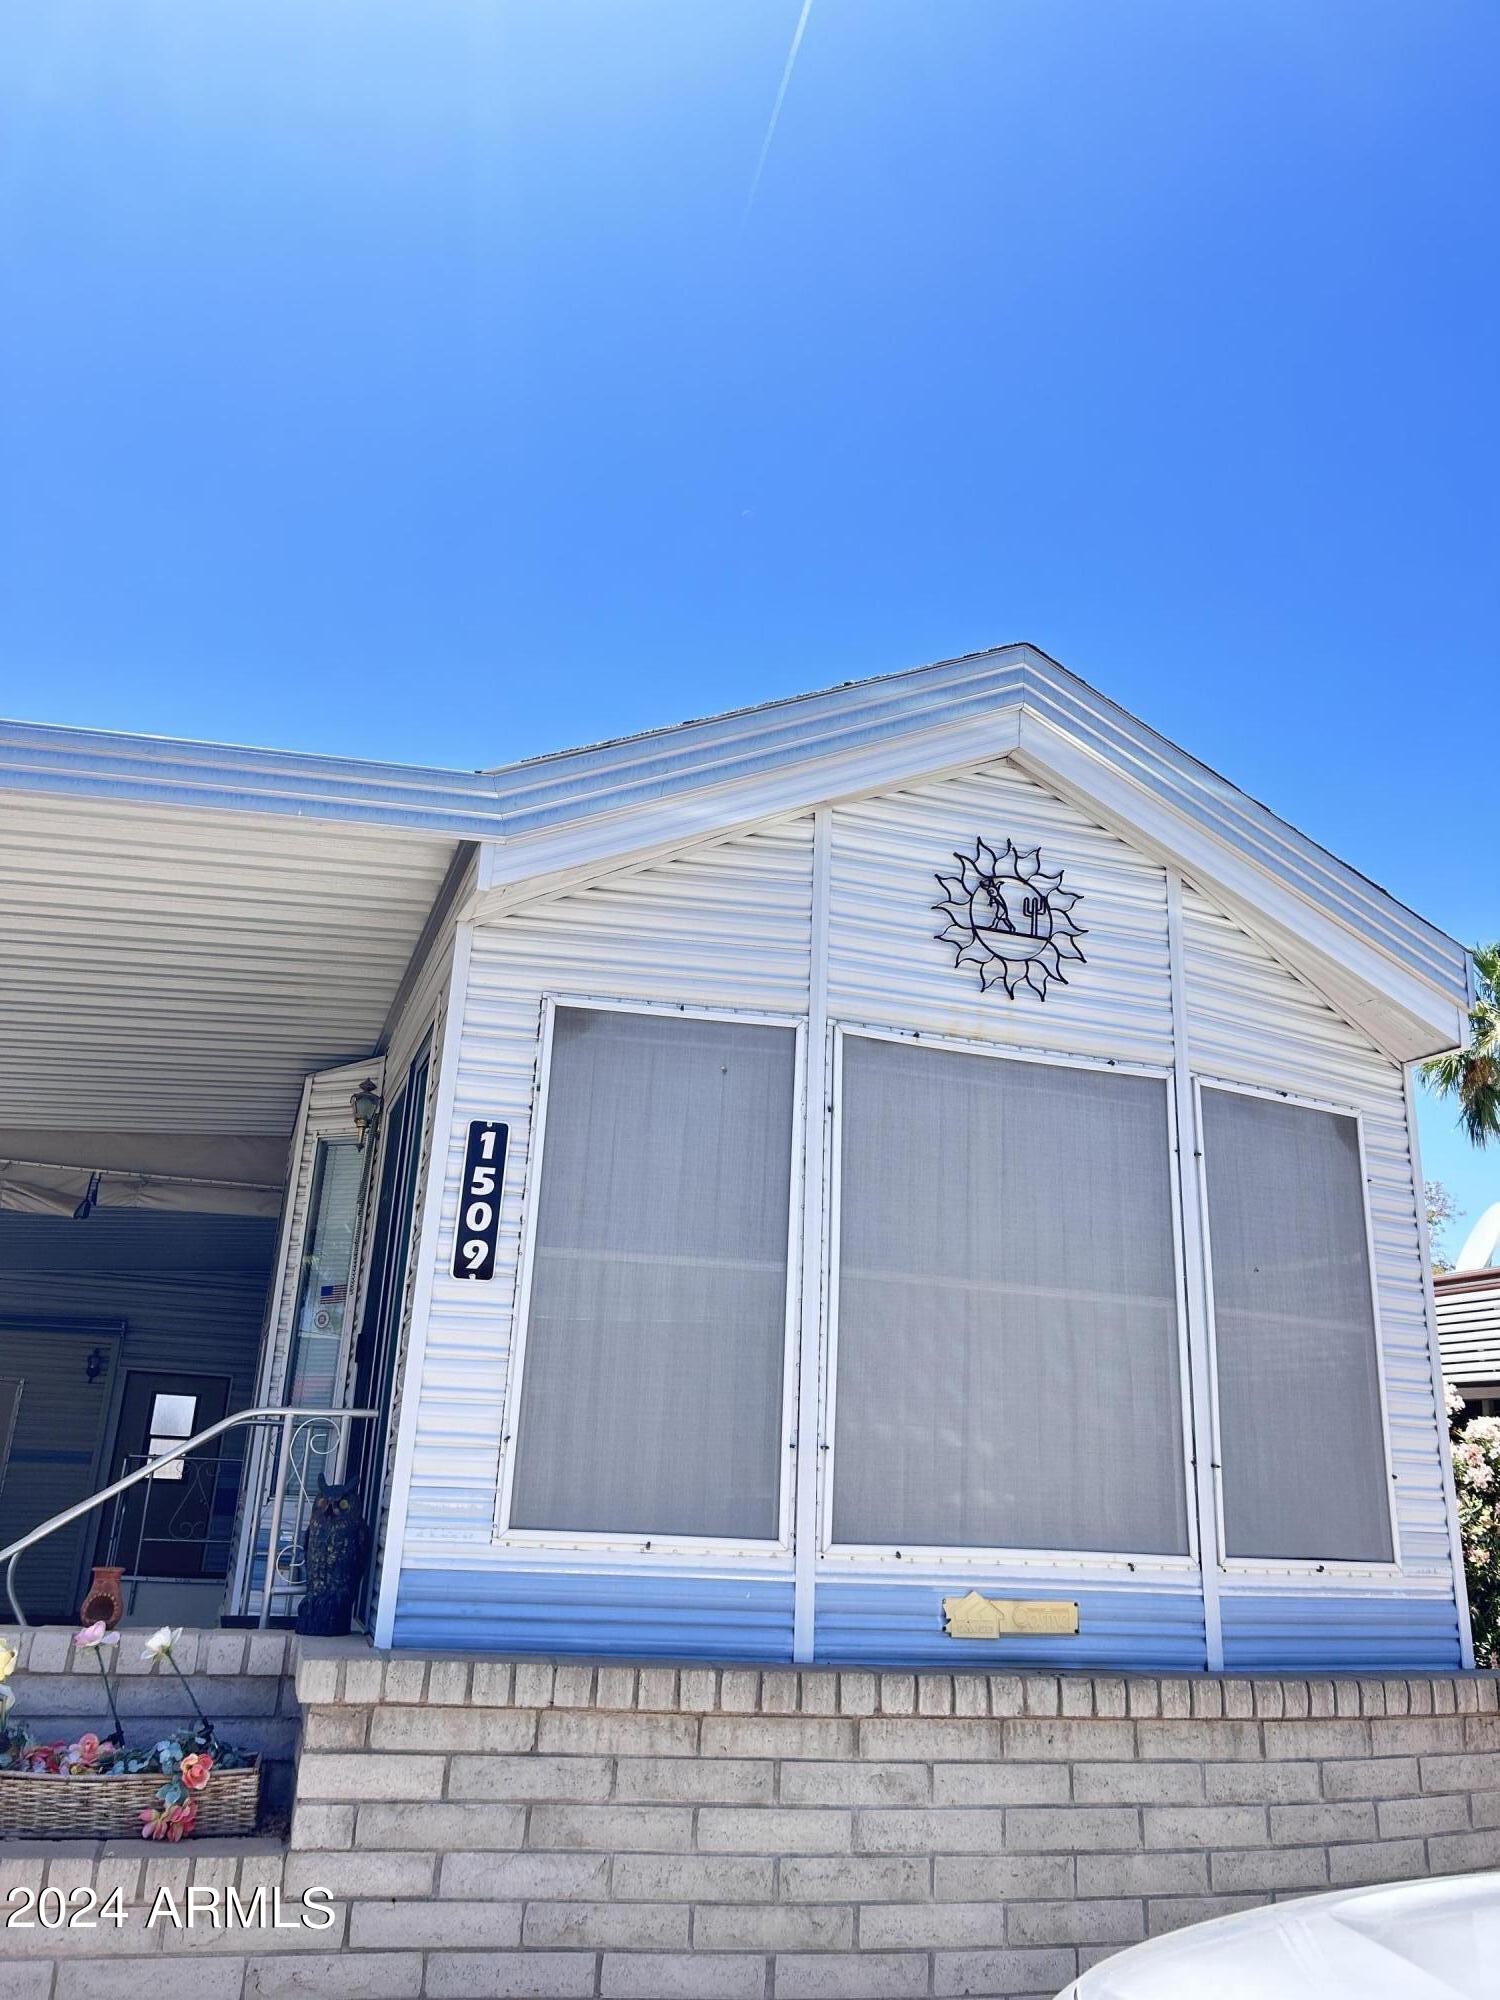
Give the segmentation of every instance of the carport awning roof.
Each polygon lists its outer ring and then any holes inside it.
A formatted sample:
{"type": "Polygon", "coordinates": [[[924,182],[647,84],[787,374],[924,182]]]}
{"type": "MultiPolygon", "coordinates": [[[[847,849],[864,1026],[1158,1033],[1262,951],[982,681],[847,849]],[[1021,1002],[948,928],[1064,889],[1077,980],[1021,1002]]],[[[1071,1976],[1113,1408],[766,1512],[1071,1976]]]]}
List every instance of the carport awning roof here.
{"type": "Polygon", "coordinates": [[[455,835],[192,806],[53,794],[9,795],[0,820],[0,1147],[6,1130],[49,1133],[214,1134],[286,1140],[306,1074],[373,1052],[456,852],[455,835]]]}

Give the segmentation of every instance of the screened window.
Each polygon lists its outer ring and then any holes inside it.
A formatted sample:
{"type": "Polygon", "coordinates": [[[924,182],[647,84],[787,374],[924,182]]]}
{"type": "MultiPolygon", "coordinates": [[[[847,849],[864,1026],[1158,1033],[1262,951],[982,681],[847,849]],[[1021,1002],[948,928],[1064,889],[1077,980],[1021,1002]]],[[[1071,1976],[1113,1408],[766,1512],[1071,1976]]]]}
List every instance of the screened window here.
{"type": "Polygon", "coordinates": [[[1389,1561],[1393,1552],[1358,1127],[1353,1117],[1225,1090],[1204,1088],[1201,1097],[1213,1291],[1225,1553],[1242,1558],[1389,1561]]]}
{"type": "Polygon", "coordinates": [[[838,1543],[1184,1554],[1188,1547],[1167,1093],[1161,1080],[849,1037],[843,1052],[833,1532],[838,1543]]]}
{"type": "Polygon", "coordinates": [[[775,1539],[778,1532],[795,1058],[793,1030],[720,1021],[564,1008],[555,1013],[509,1523],[522,1529],[775,1539]]]}

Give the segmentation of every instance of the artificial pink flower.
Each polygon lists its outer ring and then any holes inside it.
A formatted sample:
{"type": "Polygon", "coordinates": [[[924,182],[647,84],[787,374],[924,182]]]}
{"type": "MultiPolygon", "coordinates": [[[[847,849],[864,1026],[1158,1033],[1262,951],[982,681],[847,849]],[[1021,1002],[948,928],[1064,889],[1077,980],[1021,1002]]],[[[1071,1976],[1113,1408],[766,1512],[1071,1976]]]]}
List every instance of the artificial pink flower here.
{"type": "Polygon", "coordinates": [[[67,1747],[67,1761],[69,1765],[82,1770],[89,1770],[96,1766],[100,1760],[104,1745],[96,1733],[86,1731],[76,1742],[67,1747]]]}
{"type": "Polygon", "coordinates": [[[103,1620],[96,1620],[76,1633],[73,1642],[76,1648],[89,1649],[119,1645],[119,1634],[107,1630],[103,1620]]]}
{"type": "Polygon", "coordinates": [[[191,1833],[196,1822],[197,1810],[194,1802],[189,1800],[178,1804],[143,1810],[139,1816],[142,1822],[142,1838],[148,1840],[164,1840],[178,1842],[191,1833]]]}
{"type": "Polygon", "coordinates": [[[206,1785],[213,1767],[213,1758],[205,1753],[189,1753],[182,1758],[179,1774],[182,1783],[191,1792],[201,1791],[206,1785]]]}

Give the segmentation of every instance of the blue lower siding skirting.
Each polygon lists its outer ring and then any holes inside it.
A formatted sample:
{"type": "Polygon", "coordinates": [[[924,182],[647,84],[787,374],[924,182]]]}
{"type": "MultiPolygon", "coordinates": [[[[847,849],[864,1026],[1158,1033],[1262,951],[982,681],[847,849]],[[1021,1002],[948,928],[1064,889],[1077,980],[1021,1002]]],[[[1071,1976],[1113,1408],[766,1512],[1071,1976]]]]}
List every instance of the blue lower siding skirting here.
{"type": "Polygon", "coordinates": [[[966,1666],[1185,1671],[1202,1671],[1207,1661],[1203,1604],[1197,1590],[1099,1589],[1045,1587],[1014,1577],[975,1580],[969,1577],[922,1583],[864,1580],[819,1582],[816,1597],[816,1658],[831,1664],[966,1666]],[[1080,1628],[1076,1636],[959,1641],[943,1636],[942,1598],[974,1588],[988,1595],[1077,1602],[1080,1628]]]}
{"type": "MultiPolygon", "coordinates": [[[[716,1662],[790,1663],[793,1639],[793,1586],[789,1575],[743,1577],[633,1568],[574,1572],[507,1564],[480,1569],[407,1569],[401,1579],[393,1640],[397,1647],[547,1655],[608,1655],[716,1662]]],[[[972,1579],[820,1578],[816,1590],[815,1662],[832,1666],[1025,1668],[1134,1672],[1203,1672],[1207,1662],[1202,1600],[1195,1587],[1047,1587],[1013,1576],[972,1579]],[[964,1642],[944,1636],[941,1600],[973,1587],[989,1595],[1072,1600],[1080,1606],[1077,1636],[964,1642]]],[[[1224,1594],[1221,1598],[1226,1670],[1230,1673],[1454,1671],[1461,1665],[1457,1609],[1451,1597],[1338,1593],[1321,1585],[1299,1592],[1224,1594]]]]}
{"type": "Polygon", "coordinates": [[[1299,1672],[1372,1673],[1414,1671],[1452,1672],[1462,1667],[1458,1615],[1453,1597],[1402,1595],[1347,1595],[1313,1588],[1304,1593],[1220,1596],[1226,1673],[1299,1672]]]}
{"type": "MultiPolygon", "coordinates": [[[[508,1565],[485,1569],[406,1569],[401,1576],[394,1632],[397,1647],[782,1663],[791,1662],[793,1641],[793,1590],[790,1576],[742,1578],[640,1570],[569,1572],[508,1565]]],[[[819,1583],[816,1598],[816,1662],[827,1664],[993,1666],[1028,1663],[1037,1667],[1202,1671],[1206,1658],[1202,1604],[1195,1590],[1098,1589],[1077,1593],[1081,1628],[1078,1637],[962,1643],[943,1636],[941,1599],[970,1588],[970,1579],[922,1583],[872,1579],[819,1583]]],[[[1068,1591],[990,1577],[977,1586],[996,1595],[1072,1597],[1068,1591]]]]}
{"type": "Polygon", "coordinates": [[[676,1571],[561,1572],[506,1566],[482,1570],[403,1570],[400,1582],[394,1630],[395,1646],[517,1653],[612,1655],[714,1661],[788,1662],[792,1656],[793,1588],[790,1578],[699,1576],[676,1571]]]}

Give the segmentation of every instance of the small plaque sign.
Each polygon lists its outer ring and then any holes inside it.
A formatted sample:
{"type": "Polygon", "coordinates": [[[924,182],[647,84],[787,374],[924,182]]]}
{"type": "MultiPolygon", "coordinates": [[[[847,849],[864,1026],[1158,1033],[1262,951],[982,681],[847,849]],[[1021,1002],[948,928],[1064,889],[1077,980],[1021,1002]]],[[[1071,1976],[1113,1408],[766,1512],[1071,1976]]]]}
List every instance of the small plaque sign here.
{"type": "Polygon", "coordinates": [[[961,1597],[949,1597],[942,1599],[946,1634],[952,1638],[990,1640],[1013,1636],[1073,1636],[1079,1632],[1079,1611],[1076,1601],[991,1599],[972,1591],[961,1597]]]}
{"type": "Polygon", "coordinates": [[[500,1209],[509,1129],[505,1123],[475,1120],[469,1126],[452,1267],[454,1278],[486,1280],[494,1276],[500,1209]]]}

